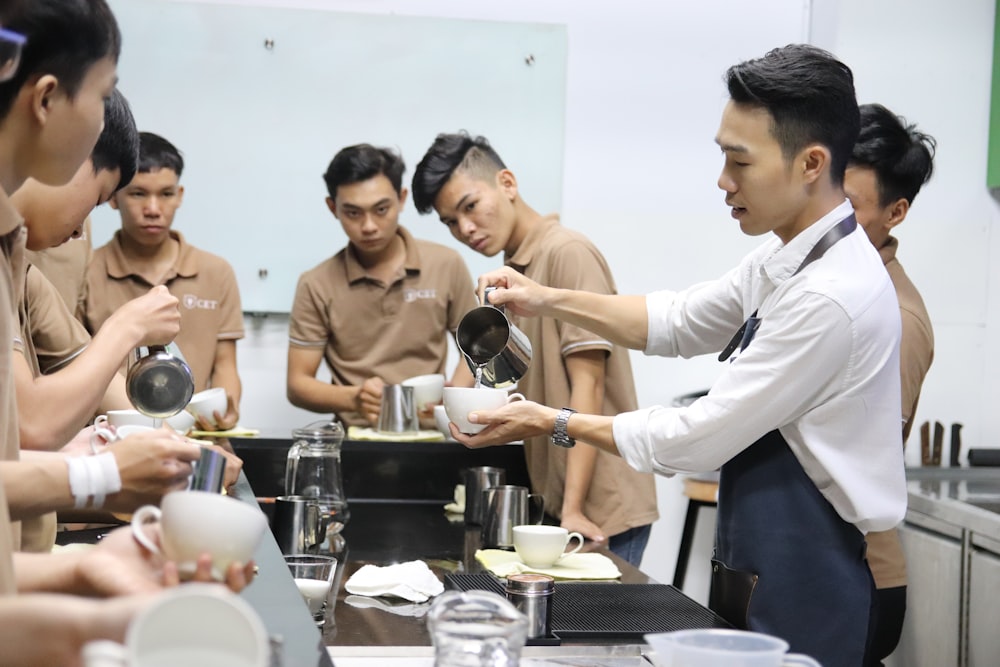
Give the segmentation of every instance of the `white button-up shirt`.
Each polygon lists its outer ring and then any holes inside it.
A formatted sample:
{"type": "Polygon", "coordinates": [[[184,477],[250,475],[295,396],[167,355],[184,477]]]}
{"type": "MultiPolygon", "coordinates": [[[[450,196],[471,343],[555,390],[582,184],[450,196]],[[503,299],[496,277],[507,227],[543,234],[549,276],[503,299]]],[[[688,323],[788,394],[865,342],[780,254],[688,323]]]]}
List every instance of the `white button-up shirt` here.
{"type": "Polygon", "coordinates": [[[613,422],[614,437],[621,455],[636,469],[664,474],[700,472],[719,467],[771,430],[778,429],[810,478],[842,518],[864,532],[889,529],[901,521],[907,507],[901,429],[899,358],[900,316],[894,289],[877,253],[860,226],[796,275],[792,275],[824,234],[853,211],[846,201],[784,245],[777,237],[759,247],[723,278],[678,292],[660,291],[646,296],[649,324],[646,354],[685,357],[721,351],[745,319],[757,308],[761,323],[751,344],[722,369],[722,374],[707,395],[686,408],[655,407],[618,415],[613,422]]]}

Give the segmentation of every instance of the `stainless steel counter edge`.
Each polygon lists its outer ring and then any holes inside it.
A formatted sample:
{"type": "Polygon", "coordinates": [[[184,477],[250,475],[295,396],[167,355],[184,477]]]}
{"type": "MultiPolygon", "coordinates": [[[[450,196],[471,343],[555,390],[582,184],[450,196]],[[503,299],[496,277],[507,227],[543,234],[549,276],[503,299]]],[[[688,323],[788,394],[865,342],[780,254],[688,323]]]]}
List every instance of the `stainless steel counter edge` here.
{"type": "MultiPolygon", "coordinates": [[[[573,645],[551,646],[525,646],[522,650],[521,657],[554,658],[589,658],[634,657],[645,655],[651,650],[647,644],[620,644],[616,645],[573,645]]],[[[332,658],[343,657],[434,657],[434,646],[328,646],[328,653],[332,658]]]]}

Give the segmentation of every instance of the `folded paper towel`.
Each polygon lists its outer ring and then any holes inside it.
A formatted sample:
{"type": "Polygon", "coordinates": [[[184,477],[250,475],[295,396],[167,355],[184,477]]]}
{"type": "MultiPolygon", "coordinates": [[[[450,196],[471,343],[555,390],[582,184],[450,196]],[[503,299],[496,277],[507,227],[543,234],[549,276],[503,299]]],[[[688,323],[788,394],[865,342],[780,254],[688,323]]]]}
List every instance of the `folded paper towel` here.
{"type": "Polygon", "coordinates": [[[423,602],[443,592],[444,588],[441,582],[423,561],[416,560],[382,567],[368,564],[356,571],[344,585],[348,593],[373,597],[378,596],[392,596],[415,602],[423,602]]]}
{"type": "Polygon", "coordinates": [[[464,513],[466,500],[465,495],[465,484],[457,484],[453,493],[453,501],[444,505],[444,509],[447,513],[460,514],[464,513]]]}
{"type": "Polygon", "coordinates": [[[476,559],[494,575],[503,578],[509,575],[528,572],[544,574],[557,579],[588,580],[616,579],[622,576],[620,571],[611,559],[599,553],[577,553],[565,556],[555,565],[544,568],[536,568],[526,565],[515,552],[492,549],[485,549],[476,551],[476,559]]]}
{"type": "Polygon", "coordinates": [[[347,435],[348,439],[355,440],[388,441],[395,442],[442,441],[445,439],[441,432],[434,430],[422,430],[412,433],[383,433],[369,427],[350,426],[347,435]]]}
{"type": "Polygon", "coordinates": [[[344,598],[344,602],[351,606],[358,608],[375,608],[395,615],[413,617],[419,618],[425,616],[429,609],[430,605],[423,603],[414,603],[406,601],[393,602],[380,598],[357,595],[349,595],[344,598]]]}

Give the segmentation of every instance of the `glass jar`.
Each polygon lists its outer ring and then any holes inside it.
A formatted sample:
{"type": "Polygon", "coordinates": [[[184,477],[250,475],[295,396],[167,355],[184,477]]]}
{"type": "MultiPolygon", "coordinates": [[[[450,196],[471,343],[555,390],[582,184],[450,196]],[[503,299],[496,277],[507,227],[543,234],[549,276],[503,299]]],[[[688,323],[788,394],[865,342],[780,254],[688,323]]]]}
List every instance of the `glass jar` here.
{"type": "Polygon", "coordinates": [[[436,598],[428,613],[428,627],[435,649],[435,667],[512,667],[518,665],[521,651],[527,639],[528,619],[503,597],[491,592],[474,590],[466,592],[448,591],[436,598]]]}
{"type": "Polygon", "coordinates": [[[339,534],[349,519],[349,510],[344,490],[341,465],[341,448],[345,433],[343,427],[338,422],[318,421],[292,431],[293,442],[289,450],[286,463],[285,490],[286,495],[316,498],[324,518],[323,530],[327,538],[320,544],[320,551],[338,552],[333,538],[339,534]]]}

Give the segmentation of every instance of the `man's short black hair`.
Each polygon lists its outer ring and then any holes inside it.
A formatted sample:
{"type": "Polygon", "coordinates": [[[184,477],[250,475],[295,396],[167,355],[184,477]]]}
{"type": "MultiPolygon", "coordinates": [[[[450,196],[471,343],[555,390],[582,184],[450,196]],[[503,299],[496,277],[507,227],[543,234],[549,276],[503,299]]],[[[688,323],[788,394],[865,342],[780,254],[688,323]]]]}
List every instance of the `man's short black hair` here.
{"type": "Polygon", "coordinates": [[[112,171],[117,168],[120,172],[120,177],[116,192],[126,186],[133,179],[137,168],[140,142],[136,122],[126,99],[119,90],[115,89],[105,104],[104,127],[91,154],[91,159],[95,173],[101,170],[112,171]]]}
{"type": "Polygon", "coordinates": [[[468,172],[481,179],[490,178],[507,167],[485,137],[479,136],[473,138],[466,131],[451,134],[443,133],[438,135],[433,143],[417,166],[412,181],[413,201],[418,211],[423,214],[429,213],[433,208],[435,199],[455,171],[468,172]]]}
{"type": "Polygon", "coordinates": [[[922,187],[931,177],[936,146],[934,138],[917,130],[915,125],[908,123],[880,104],[868,104],[860,106],[861,132],[850,157],[849,165],[873,169],[877,178],[880,206],[885,207],[901,198],[911,203],[922,187]]]}
{"type": "Polygon", "coordinates": [[[842,185],[844,171],[859,131],[860,121],[851,69],[827,51],[808,45],[793,44],[767,52],[763,57],[740,63],[729,68],[725,76],[731,100],[736,104],[765,109],[772,117],[772,134],[780,145],[784,156],[789,159],[809,144],[818,143],[827,147],[831,154],[830,176],[834,185],[842,185]]]}
{"type": "Polygon", "coordinates": [[[323,178],[330,198],[336,200],[337,191],[340,186],[365,181],[383,174],[390,182],[398,195],[402,193],[402,177],[405,170],[405,163],[398,153],[388,148],[376,147],[370,144],[365,143],[342,148],[330,162],[323,178]]]}
{"type": "Polygon", "coordinates": [[[6,6],[0,12],[4,28],[20,33],[28,40],[22,50],[19,67],[12,78],[0,84],[0,119],[5,118],[24,85],[48,74],[55,76],[64,90],[72,97],[76,95],[90,67],[103,58],[110,57],[117,63],[121,46],[121,35],[116,21],[105,0],[6,0],[6,6]]]}
{"type": "Polygon", "coordinates": [[[164,169],[171,169],[180,177],[184,167],[183,157],[179,149],[173,144],[161,136],[151,132],[140,132],[139,137],[139,156],[138,169],[139,173],[147,173],[164,169]]]}

